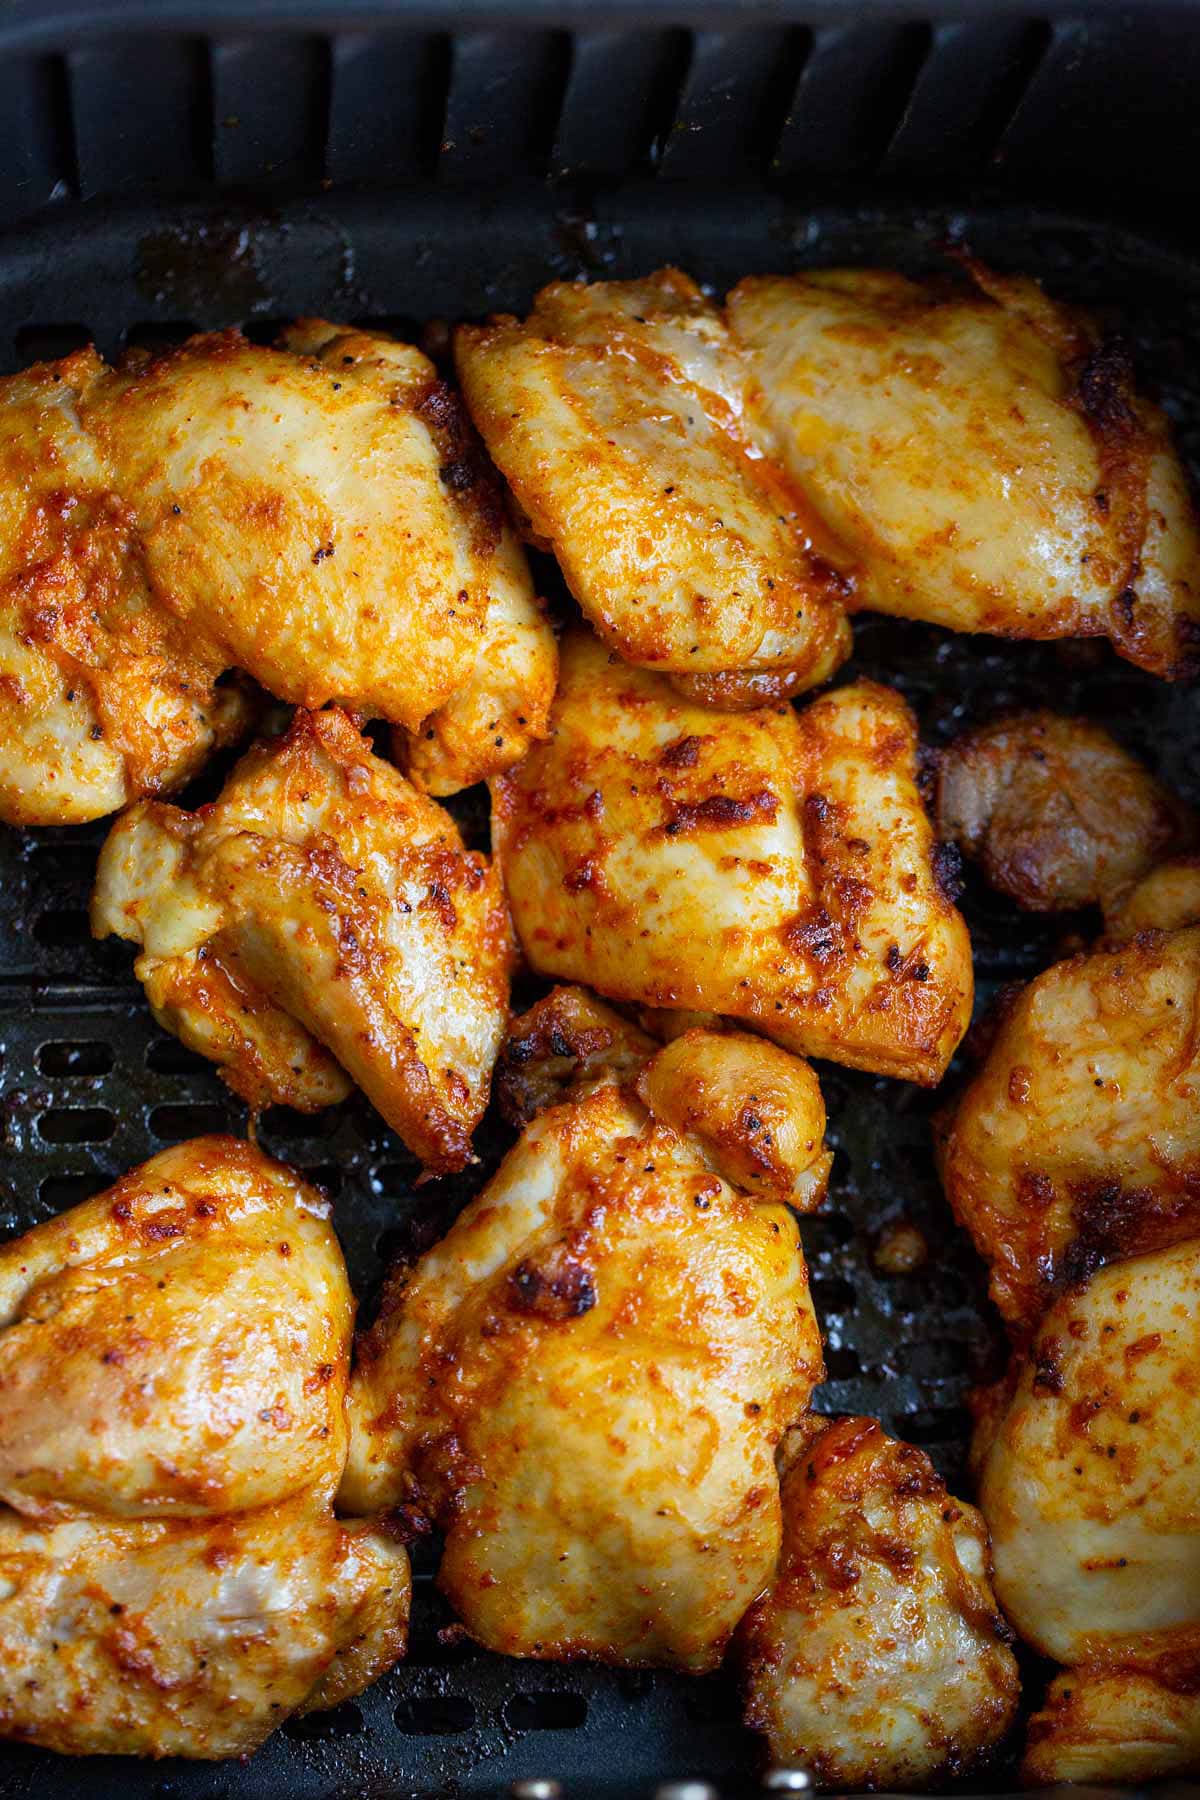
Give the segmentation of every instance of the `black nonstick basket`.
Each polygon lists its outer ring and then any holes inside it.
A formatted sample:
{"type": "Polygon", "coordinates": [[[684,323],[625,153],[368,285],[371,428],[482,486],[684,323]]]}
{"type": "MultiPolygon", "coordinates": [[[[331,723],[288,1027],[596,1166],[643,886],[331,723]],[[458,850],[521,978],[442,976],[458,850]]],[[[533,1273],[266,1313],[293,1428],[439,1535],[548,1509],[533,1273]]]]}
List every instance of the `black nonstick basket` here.
{"type": "MultiPolygon", "coordinates": [[[[799,6],[780,0],[683,5],[675,0],[475,0],[474,4],[175,3],[8,0],[0,11],[0,360],[9,368],[95,340],[107,354],[234,322],[263,339],[297,313],[368,322],[436,343],[438,321],[524,307],[547,279],[636,275],[673,260],[719,291],[743,274],[842,262],[937,267],[947,237],[1104,310],[1131,337],[1145,376],[1166,398],[1194,467],[1200,456],[1200,7],[1139,4],[1027,10],[1008,4],[799,6]]],[[[248,1764],[75,1762],[0,1743],[0,1798],[392,1800],[525,1792],[585,1800],[677,1792],[680,1800],[759,1794],[761,1761],[730,1682],[503,1661],[446,1636],[430,1558],[418,1572],[409,1660],[355,1703],[287,1726],[248,1764]]],[[[0,833],[0,1235],[18,1231],[77,1202],[168,1142],[246,1121],[210,1068],[156,1029],[130,973],[128,946],[90,941],[85,910],[102,828],[0,833]]],[[[999,1351],[975,1260],[942,1201],[930,1160],[929,1095],[827,1066],[821,1070],[837,1155],[828,1208],[803,1226],[831,1377],[817,1398],[824,1410],[869,1410],[962,1480],[968,1386],[994,1369],[999,1351]],[[881,1244],[899,1221],[918,1225],[930,1253],[915,1273],[886,1274],[881,1244]]],[[[1144,678],[1098,644],[1010,645],[865,617],[852,666],[904,689],[931,744],[1008,704],[1051,704],[1097,716],[1200,804],[1200,696],[1144,678]]],[[[327,1187],[357,1291],[368,1310],[385,1264],[434,1240],[510,1141],[491,1118],[478,1135],[479,1164],[462,1176],[417,1188],[415,1162],[361,1099],[313,1119],[277,1110],[261,1120],[259,1141],[327,1187]]],[[[965,898],[983,996],[1053,959],[1076,921],[1032,922],[970,882],[965,898]]],[[[486,799],[476,792],[452,803],[476,841],[486,841],[486,799]]]]}

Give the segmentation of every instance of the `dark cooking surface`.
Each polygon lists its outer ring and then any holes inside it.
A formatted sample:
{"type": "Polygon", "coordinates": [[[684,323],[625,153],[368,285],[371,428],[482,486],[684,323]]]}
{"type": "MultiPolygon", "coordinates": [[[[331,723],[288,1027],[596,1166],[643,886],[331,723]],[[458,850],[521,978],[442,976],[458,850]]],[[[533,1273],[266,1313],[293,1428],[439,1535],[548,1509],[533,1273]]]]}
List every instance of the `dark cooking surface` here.
{"type": "MultiPolygon", "coordinates": [[[[0,357],[11,367],[92,336],[111,354],[131,321],[144,322],[130,336],[159,342],[177,328],[243,321],[266,333],[272,320],[300,312],[383,321],[413,332],[428,319],[526,306],[538,284],[554,276],[638,274],[671,259],[720,287],[743,273],[854,259],[920,269],[964,217],[934,210],[790,210],[779,201],[675,190],[665,202],[630,190],[590,214],[556,211],[545,191],[499,205],[462,196],[294,205],[266,221],[189,213],[84,215],[73,231],[34,229],[0,252],[0,357]]],[[[424,1563],[417,1589],[410,1660],[355,1703],[285,1728],[251,1764],[138,1766],[109,1759],[76,1764],[0,1745],[0,1800],[41,1793],[165,1797],[470,1795],[493,1792],[522,1777],[556,1774],[571,1797],[649,1793],[656,1779],[704,1774],[729,1794],[752,1791],[759,1759],[727,1683],[512,1662],[437,1640],[445,1618],[424,1563]]],[[[88,939],[85,912],[101,827],[0,834],[0,1107],[0,1234],[8,1235],[76,1202],[167,1142],[245,1121],[211,1069],[155,1028],[131,976],[128,947],[88,939]]],[[[926,1446],[952,1479],[961,1475],[967,1386],[997,1353],[977,1266],[942,1202],[929,1157],[930,1097],[902,1084],[821,1068],[837,1157],[828,1209],[803,1228],[831,1377],[819,1398],[824,1409],[877,1411],[897,1434],[926,1446]],[[914,1275],[886,1277],[872,1261],[880,1229],[899,1218],[917,1223],[930,1244],[929,1264],[914,1275]]],[[[1165,778],[1200,803],[1200,698],[1144,678],[1099,645],[1011,646],[865,618],[851,669],[897,683],[910,698],[932,743],[1003,705],[1042,703],[1089,712],[1147,755],[1165,778]]],[[[1116,230],[1006,208],[973,214],[969,240],[980,255],[1045,277],[1057,293],[1116,307],[1181,422],[1193,461],[1200,446],[1200,271],[1173,250],[1116,230]]],[[[261,1122],[260,1141],[327,1187],[356,1288],[368,1301],[385,1261],[426,1244],[484,1179],[509,1139],[491,1119],[478,1134],[478,1168],[415,1190],[413,1160],[361,1099],[313,1120],[273,1111],[261,1122]]],[[[1051,961],[1072,921],[1031,922],[969,881],[966,898],[982,992],[1051,961]]],[[[475,793],[453,804],[474,832],[485,816],[475,793]]]]}

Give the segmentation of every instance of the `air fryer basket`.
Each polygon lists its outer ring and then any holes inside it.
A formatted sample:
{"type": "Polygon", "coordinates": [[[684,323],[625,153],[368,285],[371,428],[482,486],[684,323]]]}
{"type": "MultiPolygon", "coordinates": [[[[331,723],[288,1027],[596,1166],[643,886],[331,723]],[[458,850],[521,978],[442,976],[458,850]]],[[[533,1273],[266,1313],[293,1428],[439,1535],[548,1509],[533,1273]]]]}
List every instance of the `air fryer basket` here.
{"type": "MultiPolygon", "coordinates": [[[[0,19],[0,357],[10,368],[94,338],[106,353],[236,321],[265,337],[279,318],[317,312],[418,333],[428,321],[522,308],[547,278],[632,275],[674,260],[719,290],[744,273],[850,261],[920,269],[939,263],[945,238],[965,236],[983,258],[1043,277],[1056,293],[1112,309],[1171,409],[1194,465],[1200,450],[1200,14],[1188,7],[1030,15],[1005,4],[909,14],[892,6],[542,4],[415,5],[64,3],[11,0],[0,19]]],[[[0,1743],[0,1800],[36,1794],[224,1799],[481,1795],[552,1776],[571,1800],[648,1794],[668,1779],[706,1778],[726,1797],[758,1792],[759,1746],[740,1728],[730,1683],[505,1661],[438,1634],[448,1621],[419,1550],[411,1652],[405,1664],[356,1702],[286,1727],[248,1765],[77,1763],[0,1743]]],[[[166,1143],[245,1121],[211,1069],[155,1028],[132,977],[127,946],[91,943],[85,919],[101,827],[0,833],[0,1234],[9,1235],[75,1203],[166,1143]]],[[[873,1412],[961,1478],[969,1385],[997,1365],[998,1347],[975,1257],[951,1224],[929,1160],[931,1098],[911,1086],[822,1067],[837,1156],[829,1205],[803,1228],[830,1366],[821,1408],[873,1412]],[[902,1219],[923,1229],[931,1254],[918,1273],[889,1277],[875,1263],[881,1231],[902,1219]]],[[[932,743],[1006,704],[1048,703],[1096,715],[1200,803],[1200,698],[1143,677],[1096,644],[1015,647],[872,618],[859,621],[855,668],[902,687],[932,743]]],[[[509,1136],[489,1118],[467,1174],[416,1189],[414,1160],[361,1099],[312,1120],[277,1109],[260,1123],[260,1141],[329,1189],[354,1283],[368,1308],[385,1264],[430,1242],[492,1169],[509,1136]]],[[[1068,925],[1028,920],[969,881],[966,899],[982,996],[1052,959],[1068,925]]],[[[452,804],[478,842],[486,832],[485,799],[475,792],[452,804]]]]}

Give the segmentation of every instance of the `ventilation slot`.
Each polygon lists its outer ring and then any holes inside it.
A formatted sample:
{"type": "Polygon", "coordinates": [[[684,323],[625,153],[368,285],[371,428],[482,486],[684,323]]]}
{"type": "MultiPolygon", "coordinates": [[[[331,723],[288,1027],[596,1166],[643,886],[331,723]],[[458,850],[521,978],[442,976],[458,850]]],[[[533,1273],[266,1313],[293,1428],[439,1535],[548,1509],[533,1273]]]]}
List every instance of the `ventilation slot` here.
{"type": "Polygon", "coordinates": [[[93,1040],[84,1042],[68,1041],[54,1041],[43,1044],[37,1054],[37,1068],[43,1075],[64,1077],[99,1077],[111,1071],[115,1058],[110,1044],[93,1040]]]}
{"type": "Polygon", "coordinates": [[[898,1435],[917,1446],[946,1445],[969,1439],[973,1421],[967,1410],[958,1406],[944,1409],[926,1409],[902,1416],[897,1425],[898,1435]]]}
{"type": "Polygon", "coordinates": [[[330,56],[327,44],[319,38],[266,34],[252,38],[223,40],[214,47],[212,65],[213,111],[213,165],[217,182],[227,185],[270,186],[314,184],[324,176],[330,93],[330,56]]]}
{"type": "Polygon", "coordinates": [[[449,1695],[416,1696],[397,1707],[394,1717],[397,1728],[407,1736],[445,1736],[461,1734],[474,1728],[476,1720],[476,1710],[473,1702],[465,1696],[449,1695]]]}
{"type": "Polygon", "coordinates": [[[336,1132],[341,1122],[341,1114],[335,1108],[327,1108],[320,1112],[307,1114],[288,1107],[274,1106],[263,1113],[260,1122],[261,1134],[266,1138],[276,1138],[288,1143],[327,1139],[336,1132]]]}
{"type": "Polygon", "coordinates": [[[149,1113],[148,1126],[155,1139],[166,1142],[178,1142],[194,1136],[223,1132],[229,1129],[229,1120],[225,1111],[218,1105],[206,1103],[167,1103],[153,1108],[149,1113]]]}
{"type": "Polygon", "coordinates": [[[162,321],[141,321],[130,326],[123,332],[123,345],[127,348],[136,348],[158,353],[169,351],[200,331],[200,326],[191,321],[166,320],[162,321]]]}
{"type": "Polygon", "coordinates": [[[283,1728],[289,1737],[300,1742],[335,1742],[360,1735],[366,1728],[361,1708],[352,1702],[344,1702],[329,1711],[319,1711],[289,1720],[283,1728]]]}
{"type": "Polygon", "coordinates": [[[185,1075],[196,1074],[210,1069],[211,1065],[207,1060],[189,1049],[174,1037],[164,1037],[153,1041],[146,1046],[144,1060],[146,1068],[153,1073],[169,1075],[185,1075]]]}
{"type": "Polygon", "coordinates": [[[33,936],[38,943],[49,948],[79,947],[92,942],[87,908],[57,909],[41,914],[33,924],[33,936]]]}
{"type": "Polygon", "coordinates": [[[929,52],[917,74],[910,99],[887,150],[883,165],[888,174],[907,177],[958,178],[985,165],[1029,82],[1050,38],[1048,26],[1006,19],[983,19],[969,23],[943,24],[936,29],[929,52]]]}
{"type": "Polygon", "coordinates": [[[1200,111],[1195,104],[1200,81],[1200,34],[1180,28],[1165,35],[1136,14],[1114,11],[1111,15],[1056,22],[1050,42],[995,152],[1007,176],[1042,182],[1050,171],[1058,182],[1073,183],[1092,200],[1098,193],[1129,188],[1131,156],[1141,170],[1154,169],[1154,192],[1159,199],[1170,193],[1192,195],[1200,149],[1200,111]]]}
{"type": "Polygon", "coordinates": [[[211,104],[207,55],[200,40],[173,36],[127,37],[114,44],[72,50],[67,61],[80,195],[84,198],[125,193],[170,192],[196,188],[211,178],[211,104]]]}
{"type": "Polygon", "coordinates": [[[78,190],[70,98],[65,65],[60,57],[6,56],[0,59],[0,166],[5,172],[5,181],[0,186],[0,223],[6,224],[34,212],[51,201],[67,197],[78,190]]]}
{"type": "Polygon", "coordinates": [[[415,181],[434,174],[441,146],[450,78],[450,40],[446,37],[397,32],[386,34],[344,34],[333,45],[327,174],[334,183],[356,181],[375,183],[415,181]]]}
{"type": "Polygon", "coordinates": [[[520,1732],[535,1730],[565,1731],[578,1729],[586,1725],[588,1713],[587,1701],[580,1693],[548,1691],[517,1695],[508,1701],[504,1709],[505,1722],[509,1729],[520,1732]]]}
{"type": "Polygon", "coordinates": [[[50,1212],[57,1214],[89,1199],[109,1185],[110,1178],[99,1171],[83,1173],[50,1176],[42,1180],[38,1189],[39,1202],[50,1212]]]}
{"type": "Polygon", "coordinates": [[[505,179],[542,176],[548,171],[570,67],[570,43],[566,34],[554,32],[470,32],[455,39],[439,174],[452,182],[492,187],[505,179]]]}
{"type": "Polygon", "coordinates": [[[88,326],[75,323],[35,324],[19,327],[14,336],[14,346],[18,360],[22,365],[35,361],[55,361],[91,344],[94,334],[88,326]]]}
{"type": "Polygon", "coordinates": [[[562,176],[620,177],[650,169],[674,121],[689,62],[689,34],[676,30],[658,32],[599,31],[581,33],[574,41],[570,73],[555,146],[555,171],[562,176]]]}
{"type": "Polygon", "coordinates": [[[37,1123],[37,1131],[43,1142],[54,1145],[104,1143],[114,1135],[117,1123],[115,1115],[106,1108],[73,1108],[57,1107],[40,1114],[37,1123]]]}
{"type": "Polygon", "coordinates": [[[704,32],[697,34],[675,119],[663,143],[660,166],[664,175],[674,178],[735,182],[763,174],[784,125],[812,42],[807,30],[757,30],[740,32],[704,32]]]}
{"type": "Polygon", "coordinates": [[[922,25],[860,25],[821,29],[802,71],[773,161],[774,172],[782,177],[821,174],[838,177],[869,172],[877,166],[906,111],[918,73],[933,41],[929,27],[922,25]]]}

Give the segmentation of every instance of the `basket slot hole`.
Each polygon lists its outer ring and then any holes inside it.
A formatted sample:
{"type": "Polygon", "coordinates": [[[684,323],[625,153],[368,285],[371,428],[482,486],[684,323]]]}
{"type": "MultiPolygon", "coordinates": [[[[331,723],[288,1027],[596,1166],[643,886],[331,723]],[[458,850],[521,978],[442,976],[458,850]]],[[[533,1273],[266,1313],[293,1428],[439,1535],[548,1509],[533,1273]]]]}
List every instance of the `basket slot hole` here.
{"type": "Polygon", "coordinates": [[[76,841],[70,842],[48,841],[34,845],[34,860],[39,880],[49,883],[70,881],[85,884],[90,888],[94,879],[97,850],[96,842],[76,841]]]}
{"type": "Polygon", "coordinates": [[[735,1686],[727,1681],[718,1680],[697,1682],[686,1690],[683,1697],[683,1709],[688,1718],[707,1727],[728,1728],[741,1728],[743,1721],[740,1697],[735,1686]]]}
{"type": "Polygon", "coordinates": [[[153,1041],[147,1045],[144,1058],[146,1068],[153,1073],[169,1075],[195,1074],[207,1070],[210,1066],[207,1060],[173,1037],[165,1037],[153,1041]]]}
{"type": "Polygon", "coordinates": [[[268,347],[274,346],[282,334],[294,321],[293,317],[286,315],[269,315],[244,320],[240,327],[242,334],[251,342],[268,347]]]}
{"type": "Polygon", "coordinates": [[[99,1171],[94,1170],[84,1173],[49,1176],[41,1181],[38,1188],[39,1202],[56,1213],[64,1211],[84,1202],[105,1189],[109,1184],[109,1178],[99,1171]]]}
{"type": "Polygon", "coordinates": [[[71,1077],[96,1077],[110,1072],[114,1064],[114,1055],[111,1046],[103,1041],[56,1041],[43,1044],[37,1054],[37,1067],[44,1075],[71,1077]]]}
{"type": "Polygon", "coordinates": [[[969,1438],[972,1427],[972,1417],[964,1407],[924,1410],[905,1415],[899,1422],[899,1436],[919,1446],[957,1443],[969,1438]]]}
{"type": "Polygon", "coordinates": [[[55,361],[93,343],[94,335],[88,325],[72,322],[58,323],[31,323],[17,329],[14,338],[15,351],[23,363],[38,361],[55,361]]]}
{"type": "Polygon", "coordinates": [[[114,1114],[106,1108],[83,1108],[57,1107],[40,1114],[37,1123],[38,1134],[44,1142],[52,1144],[86,1144],[107,1142],[115,1131],[117,1122],[114,1114]]]}
{"type": "Polygon", "coordinates": [[[340,1122],[337,1110],[327,1109],[310,1115],[288,1107],[271,1107],[262,1115],[261,1126],[264,1135],[290,1142],[327,1138],[335,1133],[340,1122]]]}
{"type": "Polygon", "coordinates": [[[302,1742],[325,1742],[336,1741],[360,1735],[366,1728],[362,1711],[355,1703],[347,1701],[328,1711],[315,1712],[289,1721],[284,1728],[288,1736],[302,1742]]]}
{"type": "Polygon", "coordinates": [[[201,328],[194,322],[187,320],[156,321],[152,320],[134,323],[126,329],[123,335],[123,343],[126,348],[138,348],[156,352],[170,350],[198,333],[201,328]]]}
{"type": "Polygon", "coordinates": [[[862,1366],[857,1352],[849,1346],[827,1347],[824,1354],[827,1376],[832,1380],[846,1380],[855,1378],[862,1373],[862,1366]]]}
{"type": "Polygon", "coordinates": [[[226,1131],[228,1127],[228,1119],[223,1109],[215,1103],[170,1103],[157,1106],[151,1110],[148,1121],[150,1132],[161,1141],[180,1141],[195,1136],[226,1131]]]}
{"type": "Polygon", "coordinates": [[[578,1693],[548,1691],[519,1694],[509,1700],[504,1709],[505,1723],[513,1731],[546,1730],[572,1730],[581,1728],[587,1723],[588,1709],[586,1699],[578,1693]]]}
{"type": "Polygon", "coordinates": [[[476,1707],[468,1697],[460,1695],[427,1695],[414,1697],[402,1703],[396,1710],[394,1717],[397,1728],[408,1736],[445,1736],[461,1734],[474,1728],[476,1721],[476,1707]]]}
{"type": "Polygon", "coordinates": [[[307,1168],[303,1172],[306,1180],[323,1190],[332,1199],[340,1192],[343,1180],[343,1170],[337,1165],[330,1163],[324,1163],[307,1168]]]}
{"type": "Polygon", "coordinates": [[[87,908],[64,908],[51,910],[39,916],[33,927],[33,936],[38,943],[51,948],[75,947],[92,942],[87,908]]]}
{"type": "Polygon", "coordinates": [[[832,1313],[845,1313],[853,1310],[856,1302],[855,1291],[850,1282],[840,1277],[817,1277],[812,1280],[812,1297],[817,1311],[822,1316],[832,1313]]]}
{"type": "Polygon", "coordinates": [[[419,1166],[414,1162],[410,1164],[388,1161],[377,1166],[373,1175],[373,1184],[380,1195],[399,1197],[409,1192],[419,1172],[419,1166]]]}

